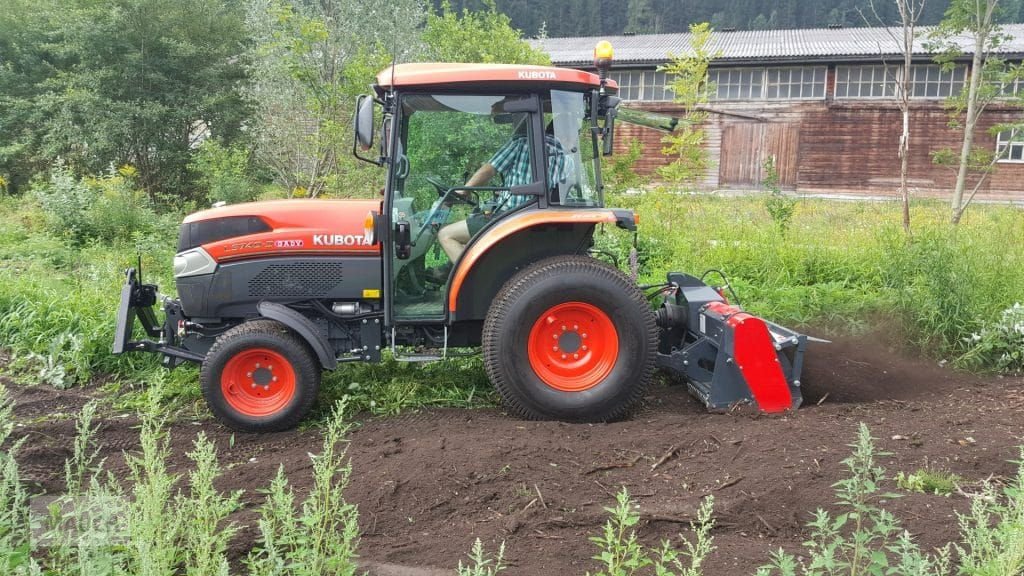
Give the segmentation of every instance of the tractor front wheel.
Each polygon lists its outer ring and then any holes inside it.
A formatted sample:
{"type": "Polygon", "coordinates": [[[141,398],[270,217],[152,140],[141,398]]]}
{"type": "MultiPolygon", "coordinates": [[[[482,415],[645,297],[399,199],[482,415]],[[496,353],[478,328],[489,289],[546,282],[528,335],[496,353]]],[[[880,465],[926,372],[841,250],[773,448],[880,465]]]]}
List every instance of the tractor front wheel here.
{"type": "Polygon", "coordinates": [[[236,326],[217,338],[202,365],[200,377],[202,391],[208,405],[216,417],[226,425],[243,432],[270,432],[294,428],[311,408],[317,396],[321,375],[319,364],[306,343],[284,325],[272,320],[255,320],[236,326]]]}
{"type": "Polygon", "coordinates": [[[485,320],[482,340],[485,368],[509,411],[523,418],[591,422],[611,421],[627,416],[639,403],[652,377],[657,343],[654,314],[636,284],[618,270],[589,257],[565,256],[544,260],[525,269],[509,280],[495,299],[485,320]]]}

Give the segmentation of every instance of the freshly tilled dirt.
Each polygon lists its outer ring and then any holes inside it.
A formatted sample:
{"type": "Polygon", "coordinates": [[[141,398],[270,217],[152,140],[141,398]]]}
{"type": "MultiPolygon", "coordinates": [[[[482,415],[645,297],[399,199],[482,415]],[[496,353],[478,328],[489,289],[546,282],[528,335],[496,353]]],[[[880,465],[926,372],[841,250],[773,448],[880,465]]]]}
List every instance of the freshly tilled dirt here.
{"type": "MultiPolygon", "coordinates": [[[[596,425],[521,421],[494,410],[427,410],[390,418],[357,417],[360,424],[351,434],[349,452],[354,471],[347,498],[359,506],[362,532],[361,556],[371,574],[427,575],[451,572],[478,536],[490,551],[505,541],[510,575],[574,575],[596,570],[596,549],[587,537],[599,534],[618,488],[626,486],[639,506],[638,534],[646,544],[685,536],[703,496],[715,495],[715,550],[705,574],[751,574],[779,546],[796,552],[808,534],[806,526],[815,508],[834,508],[833,484],[845,476],[841,461],[848,456],[859,422],[867,422],[886,456],[879,459],[891,474],[927,467],[951,471],[970,481],[1011,476],[1024,432],[1024,379],[984,378],[958,373],[925,361],[906,359],[869,340],[812,346],[804,376],[805,406],[793,414],[771,417],[743,411],[710,415],[679,386],[654,386],[642,411],[626,422],[596,425]]],[[[246,509],[236,514],[237,522],[251,525],[264,488],[281,465],[299,492],[311,484],[310,452],[318,452],[321,440],[315,430],[250,436],[234,433],[206,417],[197,421],[177,421],[170,426],[173,471],[188,470],[187,452],[200,429],[216,442],[225,469],[220,488],[245,490],[246,509]]],[[[97,390],[88,388],[67,391],[11,385],[21,434],[30,436],[19,458],[25,478],[39,491],[59,493],[74,430],[73,416],[97,390]]],[[[910,494],[886,504],[924,547],[939,546],[957,537],[955,513],[968,505],[966,497],[910,494]]],[[[125,478],[122,453],[138,448],[137,419],[112,414],[103,418],[98,440],[108,469],[125,478]]],[[[259,536],[251,526],[238,534],[231,554],[241,559],[259,536]]]]}

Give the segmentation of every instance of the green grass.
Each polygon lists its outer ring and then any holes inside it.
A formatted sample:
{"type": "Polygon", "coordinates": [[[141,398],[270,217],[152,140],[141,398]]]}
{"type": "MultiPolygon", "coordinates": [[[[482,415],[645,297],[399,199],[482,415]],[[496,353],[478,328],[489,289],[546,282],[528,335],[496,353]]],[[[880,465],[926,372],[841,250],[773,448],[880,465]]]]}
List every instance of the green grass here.
{"type": "MultiPolygon", "coordinates": [[[[747,309],[774,321],[821,331],[861,332],[876,329],[895,333],[914,351],[958,361],[966,367],[983,371],[999,364],[990,354],[971,355],[972,337],[999,320],[1003,311],[1024,300],[1024,243],[1013,240],[1024,237],[1024,212],[1019,207],[974,205],[958,228],[947,224],[948,206],[936,201],[919,201],[913,205],[914,236],[908,240],[900,228],[899,205],[894,202],[843,202],[815,199],[800,199],[785,234],[777,228],[760,197],[728,198],[651,192],[642,196],[614,196],[608,203],[635,209],[640,215],[641,281],[661,282],[669,270],[700,274],[713,267],[726,272],[747,309]]],[[[624,262],[631,238],[623,234],[609,233],[599,237],[599,247],[615,252],[624,262]]],[[[1024,366],[998,365],[1007,370],[1020,369],[1024,366]]]]}
{"type": "Polygon", "coordinates": [[[952,472],[923,468],[909,474],[899,472],[895,478],[897,486],[901,489],[913,492],[938,495],[951,495],[964,480],[952,472]]]}

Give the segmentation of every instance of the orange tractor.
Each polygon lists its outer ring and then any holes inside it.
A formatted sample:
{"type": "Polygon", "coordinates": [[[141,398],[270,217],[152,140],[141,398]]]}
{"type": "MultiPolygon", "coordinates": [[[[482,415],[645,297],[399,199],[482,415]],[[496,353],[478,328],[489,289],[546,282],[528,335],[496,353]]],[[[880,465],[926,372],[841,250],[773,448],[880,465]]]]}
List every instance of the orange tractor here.
{"type": "Polygon", "coordinates": [[[807,337],[752,316],[729,304],[720,292],[694,276],[672,273],[661,286],[640,287],[631,276],[593,256],[595,230],[606,224],[635,232],[638,219],[631,211],[604,207],[601,158],[611,153],[616,119],[630,120],[632,112],[619,107],[616,84],[606,79],[611,47],[601,46],[597,53],[598,74],[568,69],[520,65],[408,64],[390,67],[379,75],[372,94],[357,101],[353,154],[388,171],[382,200],[299,199],[229,205],[192,214],[181,225],[174,271],[178,298],[165,297],[129,269],[120,304],[113,352],[146,351],[160,354],[168,368],[186,361],[201,363],[201,389],[213,413],[227,425],[248,432],[293,428],[313,406],[323,372],[346,362],[378,362],[387,347],[396,360],[425,361],[447,357],[452,349],[481,348],[487,373],[511,414],[526,418],[594,422],[625,418],[639,403],[658,367],[684,379],[692,392],[712,409],[747,401],[768,412],[795,408],[801,402],[799,379],[807,337]],[[148,337],[134,339],[136,319],[148,337]]]}

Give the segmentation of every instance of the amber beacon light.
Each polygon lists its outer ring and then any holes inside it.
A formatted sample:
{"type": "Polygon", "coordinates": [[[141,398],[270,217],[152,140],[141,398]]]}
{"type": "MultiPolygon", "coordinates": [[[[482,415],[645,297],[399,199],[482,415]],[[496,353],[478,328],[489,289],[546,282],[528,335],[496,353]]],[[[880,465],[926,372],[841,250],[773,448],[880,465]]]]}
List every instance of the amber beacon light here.
{"type": "Polygon", "coordinates": [[[603,39],[602,41],[598,42],[594,50],[594,65],[599,69],[610,67],[614,54],[613,47],[611,43],[603,39]]]}

